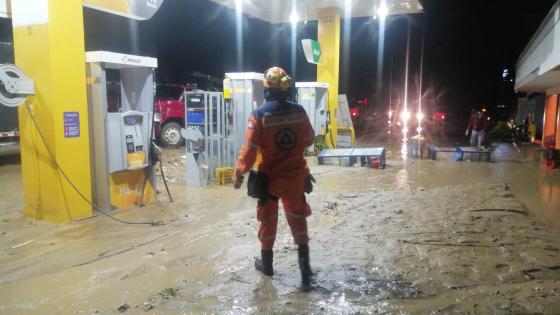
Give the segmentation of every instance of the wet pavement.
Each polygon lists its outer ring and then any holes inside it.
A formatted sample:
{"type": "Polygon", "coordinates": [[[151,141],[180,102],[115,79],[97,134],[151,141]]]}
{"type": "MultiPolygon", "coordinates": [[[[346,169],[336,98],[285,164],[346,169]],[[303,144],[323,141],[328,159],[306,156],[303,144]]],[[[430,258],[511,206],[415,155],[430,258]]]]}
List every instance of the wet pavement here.
{"type": "Polygon", "coordinates": [[[259,249],[256,233],[255,202],[231,187],[188,188],[183,185],[184,162],[181,151],[165,151],[166,170],[176,202],[170,205],[163,192],[151,206],[115,211],[117,217],[134,221],[162,220],[166,226],[139,226],[118,224],[100,216],[64,225],[54,225],[22,219],[21,212],[20,166],[12,161],[0,166],[0,314],[139,314],[217,313],[226,314],[279,313],[342,314],[437,314],[531,314],[535,313],[558,314],[560,304],[560,172],[542,168],[536,148],[501,144],[496,149],[494,162],[456,162],[443,155],[438,161],[401,159],[399,147],[389,151],[389,166],[386,170],[340,166],[319,166],[310,158],[311,169],[318,182],[313,194],[307,198],[314,211],[309,221],[311,261],[315,276],[312,292],[304,292],[300,287],[297,253],[284,218],[280,219],[274,259],[275,275],[270,279],[254,271],[253,261],[259,249]]]}

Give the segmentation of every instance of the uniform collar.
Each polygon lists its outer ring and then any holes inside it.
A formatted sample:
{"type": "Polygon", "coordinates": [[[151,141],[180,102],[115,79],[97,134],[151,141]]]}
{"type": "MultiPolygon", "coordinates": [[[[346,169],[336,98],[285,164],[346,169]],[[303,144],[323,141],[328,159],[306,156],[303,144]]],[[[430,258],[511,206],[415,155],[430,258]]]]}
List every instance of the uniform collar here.
{"type": "Polygon", "coordinates": [[[278,89],[272,89],[269,88],[265,89],[265,100],[268,101],[278,101],[283,102],[287,101],[290,95],[289,92],[280,90],[278,89]]]}

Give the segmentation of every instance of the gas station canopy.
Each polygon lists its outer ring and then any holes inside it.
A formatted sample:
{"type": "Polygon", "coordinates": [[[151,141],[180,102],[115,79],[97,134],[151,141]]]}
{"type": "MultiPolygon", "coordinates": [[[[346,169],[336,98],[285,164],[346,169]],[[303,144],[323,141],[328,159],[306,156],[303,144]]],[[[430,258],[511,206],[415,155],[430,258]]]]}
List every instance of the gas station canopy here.
{"type": "Polygon", "coordinates": [[[520,56],[516,66],[516,71],[515,90],[523,92],[544,92],[550,89],[555,89],[560,90],[560,0],[552,8],[533,37],[520,56]]]}
{"type": "MultiPolygon", "coordinates": [[[[344,12],[345,5],[351,5],[350,17],[371,17],[377,15],[378,10],[381,6],[382,0],[299,0],[295,1],[279,0],[209,0],[233,9],[236,9],[236,3],[241,3],[243,12],[248,15],[271,23],[288,23],[291,19],[295,15],[299,21],[318,20],[318,10],[329,8],[339,8],[341,13],[344,12]],[[291,7],[294,2],[295,8],[291,7]]],[[[423,11],[423,7],[419,0],[386,0],[386,15],[392,15],[418,13],[423,11]]]]}

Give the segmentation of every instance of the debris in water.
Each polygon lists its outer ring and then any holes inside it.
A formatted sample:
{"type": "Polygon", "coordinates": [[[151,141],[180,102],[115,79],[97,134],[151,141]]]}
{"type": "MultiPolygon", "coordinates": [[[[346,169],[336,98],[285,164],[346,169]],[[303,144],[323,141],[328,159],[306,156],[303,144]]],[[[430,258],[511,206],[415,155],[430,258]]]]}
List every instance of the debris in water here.
{"type": "Polygon", "coordinates": [[[144,302],[144,311],[149,311],[155,308],[155,306],[150,302],[144,302]]]}
{"type": "Polygon", "coordinates": [[[175,297],[176,295],[176,289],[174,288],[165,288],[167,289],[163,289],[159,294],[161,296],[165,299],[170,299],[175,297]]]}
{"type": "Polygon", "coordinates": [[[124,303],[118,307],[117,310],[121,313],[123,313],[127,311],[130,307],[127,303],[124,303]]]}
{"type": "Polygon", "coordinates": [[[34,240],[30,240],[13,246],[10,248],[13,249],[27,245],[34,242],[34,240]]]}
{"type": "Polygon", "coordinates": [[[338,206],[338,203],[336,202],[328,202],[327,200],[325,207],[327,209],[332,210],[338,206]]]}

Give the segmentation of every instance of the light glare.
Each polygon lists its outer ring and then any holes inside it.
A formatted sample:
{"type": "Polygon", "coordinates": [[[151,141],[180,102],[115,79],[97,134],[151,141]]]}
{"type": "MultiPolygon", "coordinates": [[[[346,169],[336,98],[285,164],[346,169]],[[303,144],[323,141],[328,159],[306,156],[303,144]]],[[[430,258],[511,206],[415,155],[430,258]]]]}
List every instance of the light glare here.
{"type": "Polygon", "coordinates": [[[381,19],[385,19],[388,14],[388,9],[384,1],[383,0],[380,6],[377,10],[377,14],[380,18],[381,19]]]}
{"type": "Polygon", "coordinates": [[[401,119],[406,123],[410,118],[410,112],[409,112],[405,110],[401,114],[401,119]]]}
{"type": "Polygon", "coordinates": [[[292,25],[293,23],[293,25],[298,23],[299,19],[299,17],[296,12],[292,12],[289,18],[291,23],[292,25]]]}

